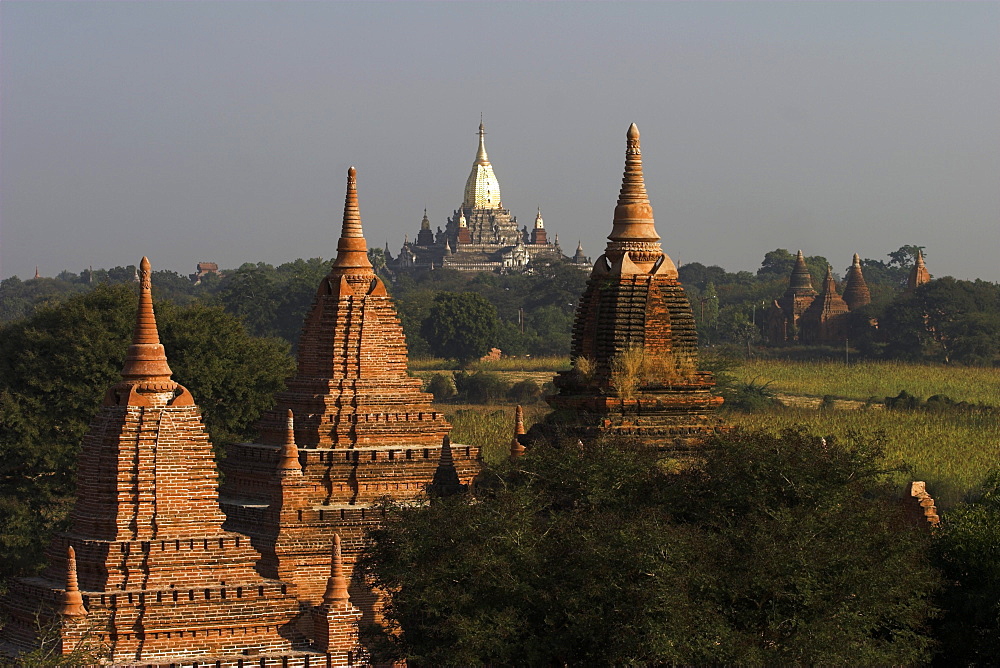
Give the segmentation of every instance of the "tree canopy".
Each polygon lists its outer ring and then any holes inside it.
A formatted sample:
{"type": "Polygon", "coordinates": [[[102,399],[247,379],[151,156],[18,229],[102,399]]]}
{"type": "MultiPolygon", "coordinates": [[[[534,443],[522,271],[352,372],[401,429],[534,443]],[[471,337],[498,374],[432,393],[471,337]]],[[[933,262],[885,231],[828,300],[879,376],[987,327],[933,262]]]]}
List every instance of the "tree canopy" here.
{"type": "Polygon", "coordinates": [[[499,324],[495,307],[481,295],[474,293],[441,292],[434,298],[434,302],[421,326],[421,333],[435,355],[467,362],[485,355],[496,343],[499,324]]]}
{"type": "Polygon", "coordinates": [[[372,583],[387,594],[387,630],[370,637],[378,661],[404,658],[413,665],[818,664],[912,664],[926,659],[931,645],[926,626],[938,580],[925,555],[926,535],[904,520],[881,461],[880,443],[858,439],[848,444],[788,431],[780,436],[741,432],[713,442],[702,465],[674,474],[665,472],[657,453],[616,442],[536,447],[513,463],[484,471],[471,492],[418,507],[390,506],[387,525],[375,532],[361,566],[372,583]]]}

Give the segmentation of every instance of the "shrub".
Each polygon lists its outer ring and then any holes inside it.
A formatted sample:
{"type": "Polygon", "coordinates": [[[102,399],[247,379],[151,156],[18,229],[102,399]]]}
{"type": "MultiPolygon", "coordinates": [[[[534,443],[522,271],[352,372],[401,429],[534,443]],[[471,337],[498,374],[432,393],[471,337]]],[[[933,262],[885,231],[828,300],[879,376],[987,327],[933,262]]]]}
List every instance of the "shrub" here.
{"type": "Polygon", "coordinates": [[[456,395],[456,391],[451,374],[435,373],[426,384],[425,391],[431,393],[434,397],[435,401],[443,401],[456,395]]]}
{"type": "Polygon", "coordinates": [[[484,372],[478,372],[471,374],[462,372],[454,376],[455,385],[460,398],[469,403],[489,404],[496,403],[504,399],[509,388],[509,384],[496,374],[484,372]]]}
{"type": "Polygon", "coordinates": [[[514,403],[525,404],[536,403],[541,399],[542,393],[541,389],[536,382],[530,379],[524,379],[513,384],[507,392],[507,398],[514,403]]]}
{"type": "Polygon", "coordinates": [[[770,382],[760,382],[759,377],[747,382],[736,382],[724,390],[723,395],[726,407],[732,410],[750,413],[767,411],[777,405],[775,394],[770,388],[770,382]]]}

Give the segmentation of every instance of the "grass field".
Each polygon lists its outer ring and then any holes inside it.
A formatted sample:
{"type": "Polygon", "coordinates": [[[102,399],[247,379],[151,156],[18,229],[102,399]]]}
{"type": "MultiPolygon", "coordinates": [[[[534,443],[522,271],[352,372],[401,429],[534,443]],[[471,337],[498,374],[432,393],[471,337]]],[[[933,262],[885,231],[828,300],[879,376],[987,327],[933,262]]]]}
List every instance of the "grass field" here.
{"type": "Polygon", "coordinates": [[[944,394],[955,400],[1000,407],[1000,369],[954,367],[911,364],[896,362],[862,362],[848,366],[837,362],[796,362],[772,360],[746,362],[732,372],[740,381],[748,382],[756,379],[758,383],[769,382],[771,391],[814,396],[830,395],[864,401],[873,396],[880,400],[887,396],[897,396],[902,389],[924,399],[936,394],[944,394]]]}
{"type": "Polygon", "coordinates": [[[868,436],[883,435],[888,464],[904,463],[910,467],[910,472],[899,476],[900,487],[912,480],[924,480],[940,506],[949,506],[962,499],[968,491],[975,489],[988,471],[1000,464],[1000,416],[996,411],[982,412],[949,412],[943,413],[922,411],[820,410],[783,408],[757,414],[728,413],[725,418],[731,425],[776,432],[789,427],[801,427],[818,436],[845,436],[852,432],[868,436]]]}
{"type": "MultiPolygon", "coordinates": [[[[888,464],[905,463],[911,470],[899,476],[900,490],[911,480],[924,480],[941,508],[951,506],[976,488],[990,468],[1000,465],[1000,370],[870,362],[848,365],[832,362],[757,361],[746,363],[728,372],[741,381],[770,382],[770,390],[794,395],[831,396],[862,400],[897,395],[902,389],[923,398],[942,393],[955,400],[998,407],[994,410],[933,412],[927,411],[850,410],[778,408],[755,414],[724,412],[725,419],[732,425],[775,432],[788,427],[800,427],[817,436],[845,436],[853,432],[883,439],[888,464]]],[[[439,404],[454,426],[454,441],[482,446],[487,462],[505,458],[513,431],[514,406],[478,406],[439,404]]],[[[531,377],[541,383],[559,368],[551,359],[535,368],[496,367],[484,368],[512,379],[531,377]]],[[[525,407],[525,420],[528,427],[549,412],[546,403],[525,407]]],[[[424,376],[443,368],[439,360],[415,375],[424,376]]],[[[562,368],[569,363],[561,359],[562,368]]]]}
{"type": "MultiPolygon", "coordinates": [[[[506,372],[548,372],[552,374],[570,368],[570,361],[568,357],[535,357],[529,358],[520,357],[516,358],[502,358],[498,360],[482,360],[470,363],[465,369],[470,372],[481,371],[506,372]]],[[[438,358],[409,359],[410,372],[439,371],[456,371],[462,369],[455,361],[438,358]]]]}

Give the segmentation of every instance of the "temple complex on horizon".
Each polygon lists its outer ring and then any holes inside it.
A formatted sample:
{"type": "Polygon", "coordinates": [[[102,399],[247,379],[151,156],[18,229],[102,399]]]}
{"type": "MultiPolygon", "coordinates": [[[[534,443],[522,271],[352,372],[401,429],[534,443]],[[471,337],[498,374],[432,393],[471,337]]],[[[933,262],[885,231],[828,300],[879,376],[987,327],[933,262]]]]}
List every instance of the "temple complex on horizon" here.
{"type": "Polygon", "coordinates": [[[573,258],[564,257],[557,237],[550,239],[539,208],[532,227],[519,228],[517,220],[503,205],[499,183],[486,151],[484,125],[480,122],[478,152],[466,183],[462,204],[447,220],[445,228],[432,231],[426,208],[418,231],[413,241],[407,236],[397,258],[387,258],[389,268],[395,271],[409,271],[447,268],[470,272],[480,271],[514,273],[529,271],[533,265],[567,260],[583,267],[590,264],[579,242],[573,258]]]}

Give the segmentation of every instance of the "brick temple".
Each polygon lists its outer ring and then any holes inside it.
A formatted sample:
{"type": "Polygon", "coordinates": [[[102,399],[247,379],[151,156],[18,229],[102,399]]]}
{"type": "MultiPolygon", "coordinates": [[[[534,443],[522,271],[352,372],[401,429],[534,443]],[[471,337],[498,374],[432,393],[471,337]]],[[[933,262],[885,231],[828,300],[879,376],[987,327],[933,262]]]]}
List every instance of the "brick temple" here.
{"type": "Polygon", "coordinates": [[[450,426],[420,387],[420,380],[408,376],[405,338],[392,302],[368,260],[358,206],[355,169],[350,169],[338,255],[321,283],[300,337],[297,372],[259,423],[260,442],[231,445],[224,465],[225,482],[220,491],[219,475],[200,412],[188,390],[174,382],[153,316],[149,262],[142,259],[137,322],[119,383],[111,387],[86,436],[78,465],[78,491],[69,531],[56,537],[47,550],[48,567],[40,576],[17,581],[3,604],[9,619],[0,638],[0,654],[15,655],[39,646],[39,629],[47,629],[65,655],[81,647],[100,649],[112,665],[147,666],[291,667],[360,665],[364,660],[357,643],[357,622],[377,618],[377,599],[352,572],[365,530],[377,526],[381,516],[373,504],[385,495],[407,501],[431,491],[444,494],[464,489],[479,470],[479,449],[449,443],[450,426]]]}
{"type": "MultiPolygon", "coordinates": [[[[70,531],[57,535],[47,549],[48,567],[40,576],[16,581],[4,603],[9,618],[4,630],[4,650],[16,652],[36,647],[40,628],[56,636],[65,654],[82,647],[101,650],[116,664],[172,663],[191,656],[233,667],[251,659],[258,665],[342,665],[350,663],[356,650],[354,637],[338,637],[342,616],[355,620],[359,615],[346,598],[306,608],[298,600],[290,583],[261,575],[255,567],[259,557],[248,536],[224,529],[225,517],[218,504],[218,471],[200,412],[189,391],[174,380],[158,333],[152,305],[149,262],[145,257],[140,264],[140,293],[136,325],[119,382],[110,388],[85,437],[78,464],[76,503],[70,515],[70,531]],[[317,629],[327,640],[316,644],[310,637],[317,629]],[[330,637],[341,643],[339,648],[329,644],[330,637]]],[[[327,575],[337,560],[327,545],[327,575]]]]}
{"type": "MultiPolygon", "coordinates": [[[[296,374],[276,398],[276,406],[260,418],[260,442],[231,445],[222,466],[225,481],[220,493],[227,528],[250,537],[261,556],[258,568],[263,575],[292,583],[299,601],[312,605],[322,597],[330,565],[330,545],[336,533],[343,538],[344,567],[349,579],[366,530],[377,525],[380,516],[372,505],[381,497],[408,499],[424,494],[443,458],[465,485],[479,470],[479,448],[446,444],[451,427],[442,414],[431,407],[432,396],[420,391],[422,381],[407,375],[407,352],[404,334],[391,299],[369,260],[359,211],[355,170],[351,168],[348,177],[342,232],[329,274],[322,280],[302,331],[298,349],[296,374]]],[[[351,601],[373,620],[377,601],[358,579],[351,579],[351,601]]]]}
{"type": "Polygon", "coordinates": [[[803,251],[799,250],[790,276],[788,288],[780,298],[774,301],[768,311],[766,329],[768,342],[772,344],[794,343],[813,344],[831,344],[845,342],[849,333],[849,323],[848,314],[871,303],[871,294],[863,276],[859,254],[855,254],[845,282],[843,297],[839,294],[829,265],[819,293],[813,288],[811,275],[805,261],[803,251]]]}
{"type": "Polygon", "coordinates": [[[535,433],[562,431],[583,439],[608,434],[626,436],[663,449],[681,452],[693,448],[708,435],[724,429],[721,421],[712,413],[723,401],[711,391],[715,384],[710,373],[697,369],[698,350],[694,318],[673,262],[663,250],[654,224],[653,211],[645,188],[638,128],[633,123],[628,131],[624,175],[607,247],[595,264],[576,313],[571,350],[574,367],[556,377],[557,394],[548,401],[555,410],[535,433]]]}

